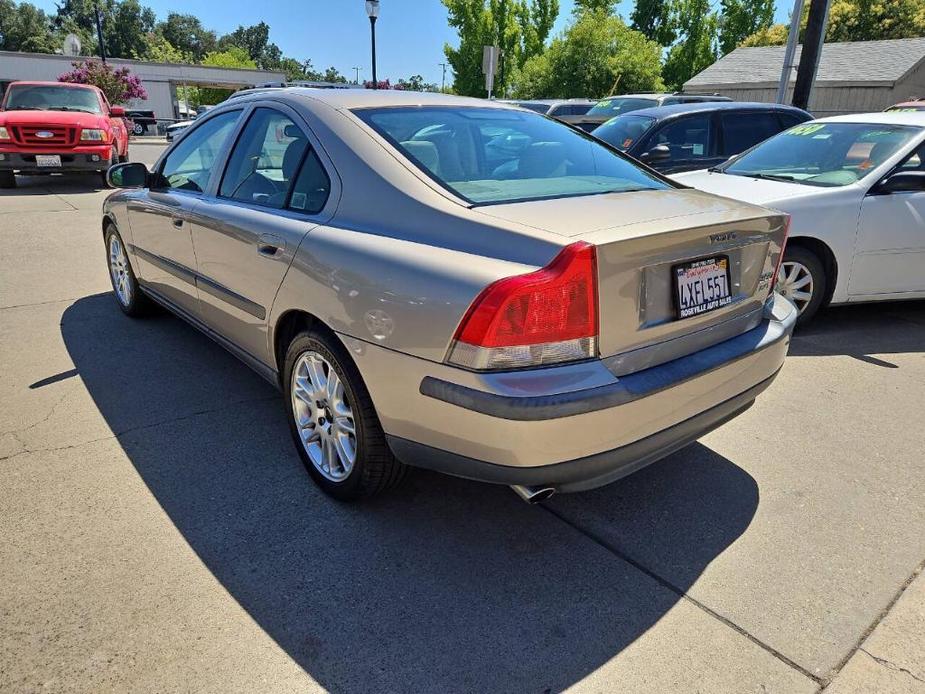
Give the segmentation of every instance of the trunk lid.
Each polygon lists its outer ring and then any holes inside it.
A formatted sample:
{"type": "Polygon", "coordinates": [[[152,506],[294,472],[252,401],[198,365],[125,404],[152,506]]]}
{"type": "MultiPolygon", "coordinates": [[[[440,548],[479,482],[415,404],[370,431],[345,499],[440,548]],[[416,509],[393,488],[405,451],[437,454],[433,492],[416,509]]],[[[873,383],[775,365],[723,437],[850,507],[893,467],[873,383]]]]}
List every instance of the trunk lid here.
{"type": "Polygon", "coordinates": [[[676,359],[758,326],[785,235],[786,216],[760,207],[692,190],[662,190],[560,199],[477,208],[485,214],[591,243],[597,247],[600,327],[599,351],[609,368],[619,376],[676,359]],[[713,274],[726,261],[729,300],[719,299],[715,308],[682,318],[682,303],[690,307],[691,291],[679,298],[677,273],[688,263],[716,259],[717,266],[707,266],[713,274]]]}

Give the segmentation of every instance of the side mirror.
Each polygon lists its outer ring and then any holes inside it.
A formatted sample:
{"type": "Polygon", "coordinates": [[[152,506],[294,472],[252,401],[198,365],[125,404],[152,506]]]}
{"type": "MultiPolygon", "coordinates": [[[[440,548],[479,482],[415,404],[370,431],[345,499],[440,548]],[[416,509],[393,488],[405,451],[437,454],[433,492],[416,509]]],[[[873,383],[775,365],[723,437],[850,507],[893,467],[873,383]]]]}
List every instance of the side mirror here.
{"type": "Polygon", "coordinates": [[[873,192],[877,194],[881,194],[925,192],[925,171],[898,171],[884,179],[879,183],[873,192]]]}
{"type": "Polygon", "coordinates": [[[142,188],[147,185],[149,177],[149,172],[147,168],[143,163],[135,162],[123,163],[112,166],[108,169],[106,177],[107,183],[111,188],[142,188]]]}
{"type": "Polygon", "coordinates": [[[110,115],[113,117],[125,117],[125,109],[120,106],[112,106],[110,109],[110,115]]]}
{"type": "Polygon", "coordinates": [[[640,156],[640,160],[647,164],[651,164],[663,162],[668,160],[671,158],[671,154],[669,146],[665,144],[659,144],[644,153],[640,156]]]}

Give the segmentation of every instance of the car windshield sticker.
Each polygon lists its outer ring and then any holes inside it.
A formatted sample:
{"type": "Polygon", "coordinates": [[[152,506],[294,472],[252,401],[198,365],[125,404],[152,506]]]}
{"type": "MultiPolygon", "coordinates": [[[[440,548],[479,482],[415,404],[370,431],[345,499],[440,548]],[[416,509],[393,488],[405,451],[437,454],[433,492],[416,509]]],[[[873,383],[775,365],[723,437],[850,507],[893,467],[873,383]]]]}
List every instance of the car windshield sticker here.
{"type": "Polygon", "coordinates": [[[809,125],[803,125],[795,127],[786,132],[788,135],[801,136],[809,136],[825,128],[825,124],[811,124],[809,125]]]}

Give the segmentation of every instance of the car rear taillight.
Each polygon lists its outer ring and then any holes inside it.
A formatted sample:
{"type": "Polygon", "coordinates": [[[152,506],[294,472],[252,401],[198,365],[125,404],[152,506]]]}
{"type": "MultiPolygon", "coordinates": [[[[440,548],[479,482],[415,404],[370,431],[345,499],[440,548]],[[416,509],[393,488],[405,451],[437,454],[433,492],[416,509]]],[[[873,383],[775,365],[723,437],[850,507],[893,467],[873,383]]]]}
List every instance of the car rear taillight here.
{"type": "Polygon", "coordinates": [[[510,369],[591,358],[596,355],[598,328],[597,273],[595,247],[583,241],[566,246],[546,267],[533,272],[501,279],[491,284],[475,299],[458,327],[448,358],[454,364],[477,370],[510,369]]]}
{"type": "Polygon", "coordinates": [[[785,252],[791,223],[791,216],[786,214],[786,217],[783,241],[782,239],[780,253],[772,278],[770,286],[769,297],[775,289],[785,252]]]}

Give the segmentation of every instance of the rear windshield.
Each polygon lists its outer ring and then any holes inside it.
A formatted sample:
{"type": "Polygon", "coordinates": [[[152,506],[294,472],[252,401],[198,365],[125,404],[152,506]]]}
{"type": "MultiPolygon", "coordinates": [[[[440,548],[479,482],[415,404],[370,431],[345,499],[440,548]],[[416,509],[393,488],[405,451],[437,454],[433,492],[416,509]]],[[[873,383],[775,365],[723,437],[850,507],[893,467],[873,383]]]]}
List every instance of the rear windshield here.
{"type": "Polygon", "coordinates": [[[549,105],[548,104],[532,102],[509,102],[515,105],[542,114],[546,114],[549,109],[549,105]]]}
{"type": "Polygon", "coordinates": [[[656,121],[655,117],[630,115],[613,118],[594,130],[592,134],[624,152],[637,143],[656,121]]]}
{"type": "Polygon", "coordinates": [[[474,204],[486,204],[643,190],[665,189],[672,186],[646,172],[597,141],[558,122],[533,113],[506,109],[467,107],[395,107],[376,109],[360,109],[353,112],[386,139],[411,161],[452,192],[474,204]]]}
{"type": "Polygon", "coordinates": [[[837,187],[852,184],[865,177],[919,133],[922,129],[911,126],[838,122],[806,122],[766,140],[719,169],[727,174],[784,180],[807,185],[837,187]]]}
{"type": "Polygon", "coordinates": [[[636,110],[658,106],[658,101],[654,99],[629,97],[623,98],[615,97],[600,101],[588,111],[587,116],[605,116],[612,117],[636,110]]]}
{"type": "Polygon", "coordinates": [[[50,85],[13,85],[8,87],[4,110],[45,110],[78,111],[98,114],[102,113],[100,102],[96,92],[92,89],[50,85]]]}

